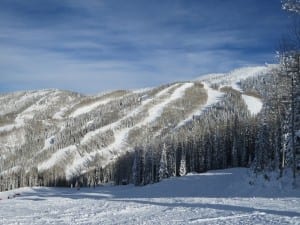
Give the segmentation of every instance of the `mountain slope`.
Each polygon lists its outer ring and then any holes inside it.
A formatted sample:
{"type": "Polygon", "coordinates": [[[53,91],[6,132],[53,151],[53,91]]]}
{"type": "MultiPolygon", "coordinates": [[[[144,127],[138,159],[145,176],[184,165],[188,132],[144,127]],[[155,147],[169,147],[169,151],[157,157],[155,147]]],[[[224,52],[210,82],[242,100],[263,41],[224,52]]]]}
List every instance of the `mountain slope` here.
{"type": "MultiPolygon", "coordinates": [[[[248,79],[254,79],[259,76],[267,76],[272,66],[261,67],[244,68],[225,74],[210,75],[204,76],[194,81],[178,82],[150,89],[135,91],[114,91],[95,96],[86,96],[76,93],[57,90],[49,90],[18,92],[0,96],[0,172],[3,179],[10,174],[20,177],[26,177],[26,174],[35,174],[33,183],[37,183],[39,177],[43,177],[43,184],[47,184],[45,177],[49,180],[64,179],[70,180],[97,167],[103,168],[127,152],[132,152],[136,146],[141,146],[159,139],[160,140],[171,134],[177,134],[199,118],[205,118],[207,113],[216,108],[229,108],[230,97],[235,94],[241,103],[235,109],[236,111],[240,107],[245,108],[245,112],[254,116],[261,111],[262,100],[248,91],[241,88],[241,81],[248,79]]],[[[9,180],[10,187],[2,184],[2,189],[26,185],[27,181],[21,181],[19,177],[12,185],[9,180]]]]}

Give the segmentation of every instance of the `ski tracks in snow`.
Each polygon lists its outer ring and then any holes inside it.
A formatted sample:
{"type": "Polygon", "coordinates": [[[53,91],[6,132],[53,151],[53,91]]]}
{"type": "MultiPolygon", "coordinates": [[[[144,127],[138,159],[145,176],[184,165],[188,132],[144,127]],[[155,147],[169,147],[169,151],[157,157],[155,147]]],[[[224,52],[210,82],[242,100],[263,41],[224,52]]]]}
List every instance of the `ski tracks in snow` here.
{"type": "MultiPolygon", "coordinates": [[[[265,183],[258,183],[254,185],[248,185],[248,170],[243,168],[235,168],[200,174],[190,174],[186,176],[167,179],[162,182],[141,187],[136,187],[132,185],[120,186],[103,186],[95,188],[82,188],[78,191],[74,188],[48,188],[44,187],[30,188],[24,188],[0,193],[0,223],[7,225],[20,224],[29,225],[39,225],[56,224],[60,225],[71,224],[81,225],[86,224],[92,225],[101,224],[111,225],[116,224],[144,224],[148,225],[157,224],[165,225],[206,224],[229,225],[236,224],[299,225],[300,221],[300,192],[287,185],[284,190],[277,186],[278,180],[272,186],[264,187],[265,183]],[[7,199],[15,193],[19,193],[18,197],[7,199]]],[[[292,181],[292,173],[288,178],[292,181]]]]}

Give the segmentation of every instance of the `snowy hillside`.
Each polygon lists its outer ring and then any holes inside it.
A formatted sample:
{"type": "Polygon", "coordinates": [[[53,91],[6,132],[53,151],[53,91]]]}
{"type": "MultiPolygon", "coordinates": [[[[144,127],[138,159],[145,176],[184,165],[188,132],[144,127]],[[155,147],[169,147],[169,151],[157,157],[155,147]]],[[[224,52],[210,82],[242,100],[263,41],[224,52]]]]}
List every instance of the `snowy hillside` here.
{"type": "Polygon", "coordinates": [[[167,179],[162,182],[141,187],[136,187],[131,185],[123,186],[102,186],[94,188],[82,188],[78,190],[74,188],[24,188],[0,193],[0,220],[2,224],[10,225],[15,224],[29,224],[33,225],[44,224],[138,224],[183,224],[265,224],[280,225],[291,224],[295,225],[300,224],[300,190],[293,190],[289,182],[291,173],[284,179],[277,181],[275,177],[268,181],[259,178],[253,186],[248,183],[253,179],[249,175],[247,169],[237,168],[232,169],[212,171],[201,174],[189,174],[183,177],[167,179]]]}
{"type": "MultiPolygon", "coordinates": [[[[223,114],[228,118],[238,114],[248,118],[254,117],[261,111],[263,104],[262,99],[257,95],[253,95],[253,89],[246,90],[240,85],[247,80],[254,79],[259,76],[268,76],[272,66],[263,66],[265,67],[242,68],[227,74],[208,75],[200,78],[195,81],[179,82],[154,88],[134,91],[114,91],[95,96],[85,96],[75,93],[56,90],[49,90],[18,92],[0,96],[0,174],[5,181],[0,188],[3,190],[22,186],[38,184],[49,185],[56,184],[65,179],[70,181],[74,178],[98,168],[103,168],[109,165],[127,152],[133,152],[137,146],[147,146],[162,140],[172,135],[180,135],[186,129],[193,130],[189,126],[204,118],[213,117],[212,112],[216,114],[223,114]]],[[[219,117],[211,122],[209,126],[223,118],[219,117]]]]}

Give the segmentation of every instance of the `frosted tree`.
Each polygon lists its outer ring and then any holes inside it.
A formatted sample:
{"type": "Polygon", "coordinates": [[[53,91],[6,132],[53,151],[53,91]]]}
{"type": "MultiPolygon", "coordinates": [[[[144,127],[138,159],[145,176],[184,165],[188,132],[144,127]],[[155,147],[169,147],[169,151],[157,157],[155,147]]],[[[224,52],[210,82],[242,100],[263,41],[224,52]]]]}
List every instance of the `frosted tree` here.
{"type": "Polygon", "coordinates": [[[180,164],[180,168],[179,172],[180,176],[182,176],[186,175],[186,157],[184,152],[183,150],[181,159],[180,164]]]}
{"type": "Polygon", "coordinates": [[[141,150],[136,147],[135,149],[134,158],[132,169],[133,184],[134,183],[136,185],[140,185],[142,181],[142,174],[143,168],[142,161],[141,150]]]}
{"type": "Polygon", "coordinates": [[[264,118],[262,122],[262,124],[259,128],[256,142],[255,151],[254,171],[256,172],[260,172],[265,170],[265,168],[266,170],[271,159],[269,158],[270,150],[270,138],[269,140],[270,130],[268,124],[265,118],[264,118]]]}
{"type": "Polygon", "coordinates": [[[300,13],[300,0],[282,0],[282,8],[285,10],[293,12],[300,13]]]}
{"type": "Polygon", "coordinates": [[[169,177],[167,165],[167,148],[165,143],[164,142],[163,147],[161,155],[159,171],[159,180],[161,180],[165,178],[169,177]]]}
{"type": "Polygon", "coordinates": [[[139,159],[137,151],[135,151],[134,156],[134,160],[133,162],[132,171],[133,182],[136,186],[138,183],[138,179],[139,181],[138,175],[138,171],[139,167],[138,163],[139,159]]]}
{"type": "Polygon", "coordinates": [[[300,4],[300,0],[282,0],[282,8],[290,12],[294,12],[295,14],[296,23],[293,24],[293,29],[281,47],[281,61],[282,75],[288,79],[288,95],[286,99],[282,99],[288,103],[288,111],[286,115],[286,120],[289,125],[287,135],[291,137],[286,140],[290,143],[287,146],[287,151],[290,152],[290,157],[286,160],[289,161],[293,169],[293,175],[295,185],[296,183],[296,175],[299,170],[300,160],[300,139],[297,134],[300,129],[300,30],[299,26],[300,4]]]}

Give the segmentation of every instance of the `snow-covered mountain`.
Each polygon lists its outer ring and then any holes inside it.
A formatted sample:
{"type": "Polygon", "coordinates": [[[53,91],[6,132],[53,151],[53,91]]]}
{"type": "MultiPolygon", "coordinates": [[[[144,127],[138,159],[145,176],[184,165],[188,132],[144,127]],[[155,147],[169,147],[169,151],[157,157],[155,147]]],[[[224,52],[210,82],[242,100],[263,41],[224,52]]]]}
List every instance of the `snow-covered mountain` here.
{"type": "MultiPolygon", "coordinates": [[[[161,140],[169,135],[178,134],[200,118],[204,118],[208,111],[228,108],[229,97],[236,94],[241,108],[245,108],[250,117],[255,117],[261,110],[263,106],[263,100],[255,84],[260,77],[267,77],[275,66],[262,66],[260,67],[250,67],[238,69],[226,74],[214,74],[203,76],[193,81],[177,82],[153,88],[138,90],[122,90],[109,92],[95,96],[88,96],[67,91],[55,90],[26,91],[0,95],[0,174],[2,180],[13,175],[20,177],[32,176],[29,174],[36,174],[36,179],[53,179],[64,179],[68,180],[92,170],[97,167],[103,168],[127,152],[132,152],[136,146],[143,146],[157,139],[161,140]]],[[[29,178],[22,183],[19,178],[16,182],[7,181],[11,187],[16,187],[30,184],[29,178]]],[[[2,181],[3,188],[8,188],[2,181]]]]}

